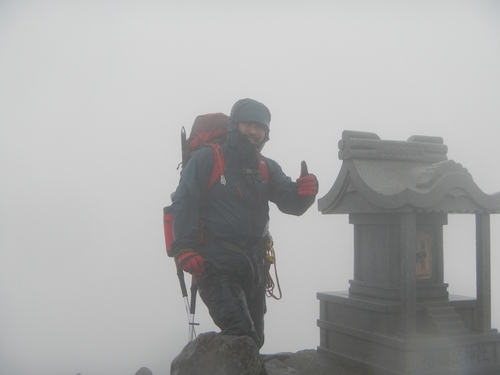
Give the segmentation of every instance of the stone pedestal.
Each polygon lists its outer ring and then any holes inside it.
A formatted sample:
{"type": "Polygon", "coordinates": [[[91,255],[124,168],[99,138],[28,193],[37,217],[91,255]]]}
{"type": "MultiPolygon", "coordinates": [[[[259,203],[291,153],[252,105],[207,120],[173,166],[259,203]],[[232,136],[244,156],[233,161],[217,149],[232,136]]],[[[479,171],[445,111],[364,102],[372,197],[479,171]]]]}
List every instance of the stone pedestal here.
{"type": "Polygon", "coordinates": [[[358,364],[362,364],[377,375],[435,375],[486,374],[491,375],[500,373],[500,334],[495,330],[484,332],[473,332],[476,301],[467,297],[450,295],[450,301],[418,303],[416,307],[416,333],[412,335],[404,335],[398,332],[402,322],[401,306],[398,302],[383,301],[366,297],[354,297],[345,292],[317,293],[320,301],[320,318],[317,323],[320,329],[320,339],[319,352],[358,364]]]}

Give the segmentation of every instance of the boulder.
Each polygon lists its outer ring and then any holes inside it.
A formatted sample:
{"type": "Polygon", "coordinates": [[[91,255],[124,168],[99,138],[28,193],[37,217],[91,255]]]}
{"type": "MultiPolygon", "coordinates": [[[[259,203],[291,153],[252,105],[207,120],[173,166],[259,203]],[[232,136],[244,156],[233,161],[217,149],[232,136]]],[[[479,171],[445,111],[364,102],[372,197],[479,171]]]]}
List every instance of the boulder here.
{"type": "Polygon", "coordinates": [[[266,372],[267,375],[303,375],[295,369],[289,367],[279,360],[279,359],[275,358],[265,362],[265,366],[266,372]]]}
{"type": "Polygon", "coordinates": [[[145,367],[141,367],[135,374],[136,375],[153,375],[151,370],[149,368],[145,367]]]}
{"type": "Polygon", "coordinates": [[[261,355],[265,362],[265,367],[268,375],[333,375],[372,375],[370,371],[361,366],[350,363],[340,359],[321,354],[311,348],[294,353],[284,353],[261,355]]]}
{"type": "MultiPolygon", "coordinates": [[[[306,349],[293,354],[282,360],[283,364],[298,371],[302,375],[329,375],[333,374],[338,375],[372,375],[372,373],[359,364],[354,364],[342,359],[331,357],[317,352],[317,350],[310,349],[306,349]]],[[[267,375],[275,375],[270,373],[267,375]]]]}
{"type": "Polygon", "coordinates": [[[259,354],[259,349],[255,342],[249,337],[245,336],[235,336],[221,335],[214,332],[201,333],[196,339],[187,344],[181,352],[172,362],[170,375],[204,375],[208,374],[213,375],[266,375],[264,363],[259,354]]]}

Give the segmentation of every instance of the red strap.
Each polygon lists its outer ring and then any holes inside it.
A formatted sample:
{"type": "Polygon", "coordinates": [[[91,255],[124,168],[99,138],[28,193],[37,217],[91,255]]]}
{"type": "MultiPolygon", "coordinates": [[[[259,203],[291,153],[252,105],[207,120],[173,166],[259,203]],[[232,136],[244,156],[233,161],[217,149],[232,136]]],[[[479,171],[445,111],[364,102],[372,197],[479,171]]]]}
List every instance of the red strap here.
{"type": "MultiPolygon", "coordinates": [[[[211,146],[213,150],[214,154],[214,165],[209,179],[208,188],[213,187],[221,178],[224,174],[225,162],[221,146],[218,144],[212,143],[211,146]]],[[[259,154],[258,167],[263,179],[267,183],[269,183],[269,173],[267,165],[265,158],[259,154]]]]}
{"type": "Polygon", "coordinates": [[[259,155],[258,165],[259,169],[259,170],[263,178],[266,183],[269,183],[269,174],[267,166],[267,164],[264,157],[261,155],[259,155]]]}
{"type": "Polygon", "coordinates": [[[214,165],[209,179],[208,188],[210,188],[216,184],[221,178],[224,173],[225,163],[221,146],[218,144],[212,143],[211,146],[213,150],[214,154],[214,165]]]}

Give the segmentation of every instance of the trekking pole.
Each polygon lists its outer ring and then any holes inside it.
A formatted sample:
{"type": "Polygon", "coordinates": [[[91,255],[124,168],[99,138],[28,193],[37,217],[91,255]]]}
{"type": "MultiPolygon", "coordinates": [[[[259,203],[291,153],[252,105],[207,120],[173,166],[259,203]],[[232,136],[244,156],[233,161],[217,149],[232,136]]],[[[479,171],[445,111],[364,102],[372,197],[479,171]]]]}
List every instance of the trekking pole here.
{"type": "Polygon", "coordinates": [[[191,289],[190,287],[191,295],[190,310],[189,333],[189,341],[191,341],[196,338],[196,335],[195,326],[200,324],[195,322],[196,298],[196,296],[198,288],[198,282],[197,278],[194,274],[192,277],[191,289]]]}
{"type": "Polygon", "coordinates": [[[187,314],[188,322],[190,322],[190,310],[191,310],[189,301],[188,294],[185,282],[183,270],[177,265],[177,274],[179,281],[180,286],[182,295],[183,296],[186,313],[187,314]]]}
{"type": "Polygon", "coordinates": [[[191,341],[197,337],[195,327],[195,326],[200,324],[199,323],[195,323],[194,319],[196,306],[196,296],[198,287],[197,284],[197,280],[196,276],[192,275],[192,282],[190,290],[191,292],[191,302],[190,302],[184,277],[184,273],[182,269],[177,265],[177,273],[184,302],[186,312],[188,321],[189,328],[188,333],[188,341],[191,341]]]}

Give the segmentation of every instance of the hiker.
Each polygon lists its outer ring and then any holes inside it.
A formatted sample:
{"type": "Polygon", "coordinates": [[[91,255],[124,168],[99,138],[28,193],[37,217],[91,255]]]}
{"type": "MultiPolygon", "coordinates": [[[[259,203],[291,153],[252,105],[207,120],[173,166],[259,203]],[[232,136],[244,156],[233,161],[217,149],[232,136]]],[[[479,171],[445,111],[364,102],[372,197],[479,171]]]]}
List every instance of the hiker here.
{"type": "Polygon", "coordinates": [[[264,325],[266,282],[265,248],[271,238],[268,233],[269,211],[269,202],[274,202],[283,213],[300,216],[313,204],[318,190],[318,183],[315,175],[307,173],[307,167],[303,161],[301,176],[295,182],[284,174],[277,162],[261,156],[260,152],[269,138],[271,113],[265,105],[252,99],[241,99],[233,105],[227,125],[227,140],[220,147],[225,167],[217,183],[210,187],[208,182],[214,165],[221,161],[212,147],[203,147],[193,155],[181,173],[180,181],[172,200],[174,242],[172,244],[172,253],[179,267],[198,278],[199,295],[205,303],[214,322],[224,335],[249,335],[261,348],[264,342],[264,325]],[[258,163],[265,163],[265,169],[259,168],[258,163]]]}

